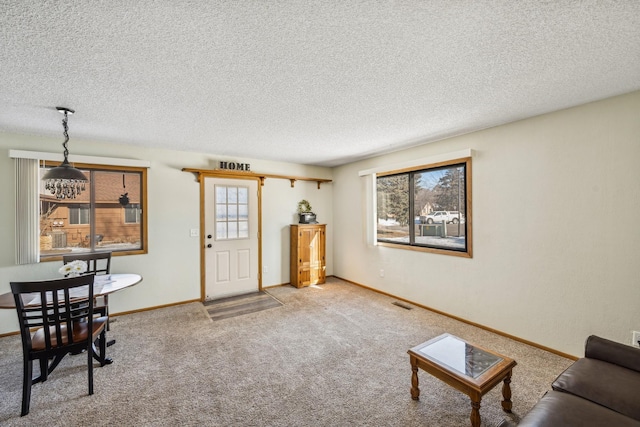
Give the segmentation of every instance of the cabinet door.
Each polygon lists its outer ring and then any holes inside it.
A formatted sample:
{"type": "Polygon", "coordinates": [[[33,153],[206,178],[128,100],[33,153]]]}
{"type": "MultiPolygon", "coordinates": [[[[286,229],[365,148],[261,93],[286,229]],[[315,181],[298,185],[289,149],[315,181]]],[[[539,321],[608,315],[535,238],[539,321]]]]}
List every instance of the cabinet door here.
{"type": "Polygon", "coordinates": [[[308,268],[300,268],[298,271],[298,287],[304,287],[314,283],[312,280],[312,274],[311,274],[313,269],[311,269],[307,267],[308,268]]]}
{"type": "Polygon", "coordinates": [[[315,248],[317,239],[317,230],[314,228],[305,228],[300,228],[299,234],[298,247],[299,267],[308,267],[311,265],[316,263],[317,251],[315,248]]]}
{"type": "Polygon", "coordinates": [[[320,266],[313,268],[313,267],[309,269],[309,278],[310,284],[318,284],[325,283],[325,270],[324,266],[320,266]]]}
{"type": "Polygon", "coordinates": [[[318,226],[311,230],[312,232],[310,236],[309,249],[310,254],[309,275],[309,283],[314,284],[325,283],[325,244],[324,227],[318,226]]]}

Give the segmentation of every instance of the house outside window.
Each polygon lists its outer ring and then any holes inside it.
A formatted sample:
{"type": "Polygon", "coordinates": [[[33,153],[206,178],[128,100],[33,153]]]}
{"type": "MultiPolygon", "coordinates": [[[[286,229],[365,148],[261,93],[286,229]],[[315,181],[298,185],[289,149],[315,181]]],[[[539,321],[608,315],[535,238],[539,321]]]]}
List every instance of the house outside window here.
{"type": "MultiPolygon", "coordinates": [[[[57,259],[63,254],[71,252],[84,253],[103,251],[111,251],[116,255],[138,254],[147,252],[146,209],[146,168],[100,165],[74,165],[81,170],[89,180],[81,194],[74,199],[57,199],[46,190],[42,183],[40,190],[40,260],[57,259]]],[[[58,166],[52,162],[40,170],[40,176],[44,175],[48,168],[58,166]]]]}
{"type": "Polygon", "coordinates": [[[471,232],[471,158],[464,158],[432,165],[419,166],[410,170],[395,171],[379,174],[376,180],[377,234],[377,244],[386,246],[467,257],[472,257],[471,232]]]}

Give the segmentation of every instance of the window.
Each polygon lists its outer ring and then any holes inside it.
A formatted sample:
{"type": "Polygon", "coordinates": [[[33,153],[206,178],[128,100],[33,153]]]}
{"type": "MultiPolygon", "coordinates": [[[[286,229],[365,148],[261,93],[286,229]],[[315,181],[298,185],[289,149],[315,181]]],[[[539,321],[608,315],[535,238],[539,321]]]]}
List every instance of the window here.
{"type": "MultiPolygon", "coordinates": [[[[74,199],[57,199],[46,190],[41,181],[39,198],[40,202],[40,260],[51,259],[69,252],[80,252],[111,251],[115,254],[133,254],[146,253],[146,168],[101,165],[77,164],[75,166],[84,172],[89,181],[81,194],[74,199]]],[[[57,163],[47,163],[40,170],[40,178],[51,167],[57,166],[57,163]]]]}
{"type": "MultiPolygon", "coordinates": [[[[80,225],[89,224],[89,205],[77,206],[71,206],[70,204],[69,208],[69,224],[76,225],[80,225]]],[[[54,225],[58,225],[55,222],[54,225]]]]}
{"type": "Polygon", "coordinates": [[[140,204],[130,204],[124,207],[124,222],[127,224],[135,224],[140,223],[140,219],[141,213],[140,204]]]}
{"type": "Polygon", "coordinates": [[[216,240],[245,239],[249,238],[249,222],[248,187],[237,186],[215,185],[216,240]]]}
{"type": "Polygon", "coordinates": [[[441,163],[434,165],[421,166],[414,169],[379,174],[376,180],[377,200],[376,204],[377,214],[377,240],[379,244],[425,251],[471,257],[471,185],[470,178],[471,158],[466,158],[441,163]]]}

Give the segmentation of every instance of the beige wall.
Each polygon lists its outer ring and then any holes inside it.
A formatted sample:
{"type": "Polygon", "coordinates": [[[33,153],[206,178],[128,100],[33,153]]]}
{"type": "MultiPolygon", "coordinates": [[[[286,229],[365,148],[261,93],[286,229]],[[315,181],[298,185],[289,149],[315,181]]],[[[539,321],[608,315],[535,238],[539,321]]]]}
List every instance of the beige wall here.
{"type": "MultiPolygon", "coordinates": [[[[149,254],[114,258],[113,272],[140,272],[145,278],[141,284],[110,298],[114,313],[199,298],[199,240],[189,237],[189,229],[199,227],[199,192],[193,175],[181,171],[182,167],[213,168],[216,160],[248,161],[255,172],[333,178],[334,182],[317,189],[315,183],[298,181],[293,189],[287,180],[268,179],[263,189],[263,264],[268,269],[262,282],[266,286],[288,283],[288,225],[295,220],[294,212],[300,198],[309,199],[320,221],[328,224],[328,274],[333,274],[573,355],[582,355],[584,340],[590,334],[598,334],[622,342],[630,342],[631,330],[639,330],[640,274],[636,266],[640,257],[640,166],[640,91],[630,94],[347,165],[333,170],[250,159],[226,159],[204,154],[149,149],[71,140],[71,153],[149,160],[149,254]],[[473,232],[474,258],[468,259],[366,245],[363,218],[363,181],[358,171],[473,148],[473,232]],[[379,278],[378,270],[385,269],[385,278],[379,278]]],[[[44,263],[28,266],[14,266],[14,231],[13,184],[3,186],[0,210],[0,292],[8,292],[10,281],[56,277],[59,263],[44,263]]],[[[13,166],[7,150],[60,151],[60,139],[0,133],[0,180],[13,183],[13,166]]],[[[0,309],[0,334],[18,329],[14,312],[0,309]]]]}
{"type": "MultiPolygon", "coordinates": [[[[149,254],[117,257],[112,260],[112,272],[138,272],[145,278],[139,285],[110,296],[110,308],[113,313],[134,310],[200,298],[200,258],[199,239],[190,237],[190,229],[199,227],[199,186],[193,174],[182,172],[182,167],[212,169],[217,167],[217,161],[226,160],[251,164],[251,170],[255,172],[331,179],[331,169],[251,159],[225,158],[207,154],[141,148],[72,139],[69,146],[72,155],[76,154],[147,160],[151,165],[148,174],[149,254]]],[[[315,182],[297,181],[293,189],[288,179],[267,179],[263,188],[263,264],[268,270],[263,276],[263,287],[289,283],[289,224],[297,220],[295,215],[298,201],[303,198],[310,201],[320,221],[328,224],[327,250],[327,273],[332,275],[332,183],[323,184],[319,190],[315,182]]],[[[14,193],[14,173],[13,160],[8,157],[8,149],[57,152],[62,150],[60,138],[48,138],[0,133],[0,179],[4,184],[0,194],[4,201],[0,206],[0,293],[10,292],[9,281],[36,280],[60,277],[57,271],[62,262],[47,262],[25,266],[15,266],[14,261],[15,232],[14,193]]],[[[15,311],[0,310],[0,334],[18,330],[15,311]]]]}
{"type": "Polygon", "coordinates": [[[621,342],[631,343],[631,330],[640,330],[640,274],[638,269],[640,251],[640,91],[629,94],[347,165],[334,170],[334,274],[339,276],[563,352],[581,356],[587,335],[596,334],[621,342]],[[473,201],[473,258],[469,259],[367,245],[363,229],[363,178],[358,176],[358,171],[468,149],[474,150],[472,169],[473,201]],[[385,278],[379,277],[379,269],[385,269],[385,278]]]}

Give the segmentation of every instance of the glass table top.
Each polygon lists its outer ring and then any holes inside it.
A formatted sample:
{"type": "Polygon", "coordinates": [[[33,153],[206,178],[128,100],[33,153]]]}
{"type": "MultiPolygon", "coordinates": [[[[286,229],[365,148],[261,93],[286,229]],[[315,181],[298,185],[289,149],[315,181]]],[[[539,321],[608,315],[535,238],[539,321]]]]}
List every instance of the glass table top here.
{"type": "Polygon", "coordinates": [[[472,345],[465,342],[454,336],[446,335],[440,339],[422,347],[417,352],[466,376],[476,378],[504,359],[502,358],[477,348],[472,345]]]}

